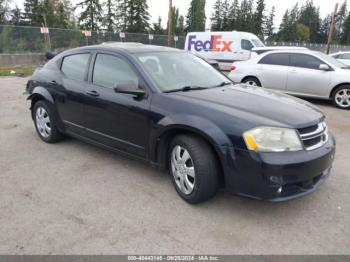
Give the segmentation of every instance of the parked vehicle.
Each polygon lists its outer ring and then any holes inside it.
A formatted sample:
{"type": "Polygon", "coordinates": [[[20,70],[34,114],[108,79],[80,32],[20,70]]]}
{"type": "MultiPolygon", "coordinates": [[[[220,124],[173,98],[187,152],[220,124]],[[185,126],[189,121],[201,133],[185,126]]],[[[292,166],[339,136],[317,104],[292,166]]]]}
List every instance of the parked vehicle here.
{"type": "Polygon", "coordinates": [[[342,63],[331,57],[319,52],[306,50],[289,50],[287,51],[278,51],[268,52],[244,62],[233,63],[229,76],[234,82],[245,83],[256,86],[260,86],[294,95],[326,99],[331,99],[336,106],[343,109],[350,109],[350,71],[348,67],[342,63]]]}
{"type": "Polygon", "coordinates": [[[257,36],[253,34],[245,32],[229,31],[231,32],[191,32],[187,34],[186,39],[185,46],[185,50],[189,51],[193,53],[209,59],[213,59],[218,61],[220,66],[220,70],[227,70],[233,61],[237,61],[246,60],[250,58],[250,52],[252,48],[257,47],[264,47],[264,45],[257,36]]]}
{"type": "Polygon", "coordinates": [[[350,51],[346,52],[340,52],[332,54],[330,55],[334,58],[348,66],[350,66],[350,51]]]}
{"type": "Polygon", "coordinates": [[[51,143],[57,142],[66,134],[104,148],[143,160],[163,169],[169,169],[173,183],[179,195],[190,203],[198,203],[214,196],[218,188],[222,187],[233,193],[254,198],[275,201],[281,201],[305,195],[314,191],[329,175],[334,156],[335,142],[325,123],[325,116],[309,103],[289,96],[259,88],[242,85],[234,86],[228,78],[201,59],[187,52],[166,47],[126,44],[108,44],[77,48],[58,54],[42,68],[36,71],[25,87],[31,101],[31,113],[38,135],[44,142],[51,143]]]}

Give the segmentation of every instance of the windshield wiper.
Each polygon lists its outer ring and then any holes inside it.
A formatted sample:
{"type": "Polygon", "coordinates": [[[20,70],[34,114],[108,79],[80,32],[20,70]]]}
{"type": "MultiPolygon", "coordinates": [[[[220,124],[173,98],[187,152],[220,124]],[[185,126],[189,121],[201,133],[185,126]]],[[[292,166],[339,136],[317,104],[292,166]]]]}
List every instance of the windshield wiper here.
{"type": "Polygon", "coordinates": [[[228,82],[221,82],[220,84],[213,86],[216,87],[222,87],[227,85],[231,85],[234,83],[230,82],[226,81],[228,82]]]}
{"type": "Polygon", "coordinates": [[[163,92],[166,93],[179,92],[183,92],[195,90],[199,90],[208,89],[208,87],[198,86],[186,86],[178,89],[168,90],[163,92]]]}

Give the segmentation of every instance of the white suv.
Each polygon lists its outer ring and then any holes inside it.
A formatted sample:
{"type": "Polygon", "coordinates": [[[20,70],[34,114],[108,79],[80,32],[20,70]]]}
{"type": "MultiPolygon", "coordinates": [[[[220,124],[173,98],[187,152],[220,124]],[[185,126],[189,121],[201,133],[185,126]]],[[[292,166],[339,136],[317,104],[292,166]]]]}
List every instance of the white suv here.
{"type": "Polygon", "coordinates": [[[233,63],[230,69],[231,71],[228,76],[235,82],[240,83],[240,82],[280,91],[294,95],[327,99],[331,99],[336,106],[343,109],[350,109],[350,68],[344,64],[331,57],[319,52],[307,50],[293,50],[283,51],[282,50],[268,52],[246,61],[238,62],[233,63]]]}

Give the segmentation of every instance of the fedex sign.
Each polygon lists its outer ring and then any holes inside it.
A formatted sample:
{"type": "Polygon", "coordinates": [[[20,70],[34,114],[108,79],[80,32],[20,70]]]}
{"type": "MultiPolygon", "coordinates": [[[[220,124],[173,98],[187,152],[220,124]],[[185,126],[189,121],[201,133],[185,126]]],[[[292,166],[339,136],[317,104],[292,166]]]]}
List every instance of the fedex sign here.
{"type": "Polygon", "coordinates": [[[195,35],[190,35],[188,41],[188,50],[191,51],[193,46],[195,51],[207,51],[228,52],[232,52],[232,50],[231,46],[233,42],[234,41],[224,41],[220,39],[222,39],[222,35],[212,35],[210,39],[206,41],[196,40],[197,36],[195,35]]]}

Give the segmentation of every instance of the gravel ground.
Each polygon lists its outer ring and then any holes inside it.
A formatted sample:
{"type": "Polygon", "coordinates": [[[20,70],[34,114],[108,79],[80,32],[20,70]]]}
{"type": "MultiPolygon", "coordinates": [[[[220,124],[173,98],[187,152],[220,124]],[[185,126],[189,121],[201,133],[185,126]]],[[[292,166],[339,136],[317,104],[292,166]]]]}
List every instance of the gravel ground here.
{"type": "Polygon", "coordinates": [[[196,206],[188,205],[178,197],[168,176],[146,165],[69,138],[55,145],[45,144],[37,137],[28,109],[29,104],[22,94],[27,78],[0,78],[0,254],[204,254],[350,254],[350,178],[349,169],[350,137],[350,112],[334,108],[327,102],[312,100],[327,114],[329,127],[335,135],[338,147],[334,167],[330,177],[316,192],[304,198],[282,203],[267,203],[230,195],[220,192],[214,199],[196,206]]]}

